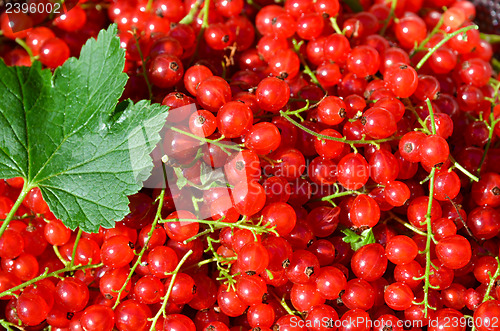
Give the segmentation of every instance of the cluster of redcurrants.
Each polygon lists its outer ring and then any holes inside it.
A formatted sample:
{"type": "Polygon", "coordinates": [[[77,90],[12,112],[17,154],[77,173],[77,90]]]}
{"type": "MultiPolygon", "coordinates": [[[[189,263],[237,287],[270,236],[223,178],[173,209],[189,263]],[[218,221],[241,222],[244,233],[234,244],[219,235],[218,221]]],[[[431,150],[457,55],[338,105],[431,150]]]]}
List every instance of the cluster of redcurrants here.
{"type": "MultiPolygon", "coordinates": [[[[169,189],[147,189],[129,198],[131,213],[114,227],[95,234],[69,230],[51,214],[38,189],[32,189],[0,239],[0,302],[3,325],[34,330],[113,330],[220,331],[253,330],[257,331],[396,330],[464,330],[473,322],[477,330],[498,330],[500,323],[499,249],[500,215],[499,83],[491,67],[492,47],[474,27],[475,7],[468,1],[441,0],[345,1],[365,8],[357,13],[339,0],[287,0],[277,5],[266,0],[153,0],[83,2],[57,18],[21,14],[1,17],[2,37],[13,40],[0,48],[0,54],[9,65],[29,65],[37,58],[48,68],[57,68],[71,55],[77,55],[83,42],[111,22],[118,24],[121,45],[127,50],[125,71],[130,77],[123,97],[158,100],[172,109],[162,146],[169,189]],[[224,179],[210,177],[219,168],[224,179]],[[401,321],[410,321],[413,325],[405,328],[401,321]]],[[[0,180],[0,219],[5,219],[24,184],[21,178],[0,180]]]]}

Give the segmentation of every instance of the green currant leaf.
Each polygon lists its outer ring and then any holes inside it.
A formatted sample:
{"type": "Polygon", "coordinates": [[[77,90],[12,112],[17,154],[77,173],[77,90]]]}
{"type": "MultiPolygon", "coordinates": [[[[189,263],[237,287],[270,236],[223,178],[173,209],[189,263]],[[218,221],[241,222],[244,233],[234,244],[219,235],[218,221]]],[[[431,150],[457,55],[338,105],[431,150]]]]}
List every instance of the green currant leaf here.
{"type": "Polygon", "coordinates": [[[8,67],[0,60],[0,93],[4,101],[0,104],[0,178],[23,177],[27,188],[39,187],[45,200],[53,213],[72,229],[78,226],[85,231],[97,231],[99,226],[111,227],[129,212],[127,196],[136,193],[150,174],[153,164],[149,155],[160,138],[159,133],[165,122],[168,108],[142,100],[135,105],[130,101],[118,102],[128,78],[124,72],[125,52],[120,46],[116,25],[111,25],[108,29],[100,32],[97,40],[91,39],[82,47],[80,59],[72,58],[52,74],[50,70],[42,70],[40,62],[35,62],[32,67],[8,67]]]}
{"type": "Polygon", "coordinates": [[[366,230],[365,230],[359,235],[353,231],[349,229],[343,229],[341,232],[345,234],[343,241],[351,244],[351,248],[355,251],[356,251],[360,248],[368,244],[375,243],[376,241],[372,230],[371,228],[366,230]]]}

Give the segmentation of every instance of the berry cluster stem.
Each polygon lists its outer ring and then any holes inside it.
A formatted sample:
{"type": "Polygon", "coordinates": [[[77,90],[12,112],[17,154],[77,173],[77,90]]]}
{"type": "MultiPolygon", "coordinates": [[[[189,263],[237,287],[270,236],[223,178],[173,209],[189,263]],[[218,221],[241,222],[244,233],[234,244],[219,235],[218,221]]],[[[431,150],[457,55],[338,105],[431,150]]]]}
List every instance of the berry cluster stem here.
{"type": "Polygon", "coordinates": [[[196,48],[189,62],[189,64],[191,64],[197,56],[198,54],[199,45],[203,36],[205,30],[209,25],[208,20],[209,14],[210,0],[204,0],[204,4],[202,9],[200,10],[200,14],[203,14],[203,19],[201,27],[196,39],[196,43],[195,46],[196,48]]]}
{"type": "Polygon", "coordinates": [[[343,32],[338,25],[336,17],[330,17],[330,21],[333,28],[334,28],[335,32],[342,35],[344,34],[343,32]]]}
{"type": "Polygon", "coordinates": [[[489,119],[489,123],[485,122],[489,131],[488,134],[488,140],[485,146],[484,152],[483,154],[479,165],[477,171],[478,176],[480,175],[481,171],[481,170],[486,159],[488,153],[491,146],[492,141],[495,128],[498,123],[500,123],[500,118],[496,119],[495,120],[493,110],[492,108],[490,114],[489,119]]]}
{"type": "Polygon", "coordinates": [[[500,259],[498,255],[496,258],[495,256],[498,265],[494,275],[488,275],[490,276],[490,280],[487,288],[484,295],[483,302],[482,300],[483,303],[487,301],[493,300],[496,298],[493,298],[490,294],[495,284],[495,283],[500,276],[500,259]]]}
{"type": "Polygon", "coordinates": [[[210,236],[206,238],[207,245],[207,249],[203,252],[208,253],[210,252],[216,260],[216,267],[220,275],[220,276],[215,279],[227,286],[227,291],[236,291],[236,277],[241,274],[239,272],[235,274],[231,274],[231,266],[232,262],[228,262],[227,258],[219,255],[213,245],[215,243],[220,243],[220,239],[214,239],[210,236]]]}
{"type": "MultiPolygon", "coordinates": [[[[401,224],[410,230],[422,236],[427,237],[427,233],[423,231],[422,231],[410,224],[411,223],[406,222],[396,215],[391,211],[388,212],[388,213],[390,217],[389,219],[395,220],[397,222],[401,224]]],[[[435,240],[433,236],[432,238],[435,243],[435,240]]]]}
{"type": "Polygon", "coordinates": [[[62,273],[70,272],[74,272],[80,270],[99,268],[99,267],[103,266],[103,263],[98,264],[81,265],[73,266],[68,266],[50,273],[47,267],[44,272],[39,276],[32,279],[12,288],[0,293],[0,297],[11,295],[9,296],[17,296],[15,292],[46,278],[55,277],[62,273]]]}
{"type": "Polygon", "coordinates": [[[20,193],[13,206],[6,217],[2,224],[0,228],[0,237],[1,237],[7,228],[10,222],[13,218],[18,209],[21,205],[24,199],[27,195],[28,193],[33,187],[27,183],[26,179],[23,186],[23,187],[20,193]]]}
{"type": "Polygon", "coordinates": [[[278,301],[285,311],[290,315],[298,315],[302,318],[303,318],[302,314],[296,311],[294,311],[290,308],[285,299],[285,297],[279,298],[274,292],[270,292],[274,298],[278,301]]]}
{"type": "Polygon", "coordinates": [[[356,195],[363,194],[363,192],[358,191],[354,190],[350,190],[342,191],[341,193],[341,190],[337,184],[333,185],[336,187],[336,193],[326,196],[321,198],[320,201],[327,201],[333,205],[333,206],[337,206],[336,205],[333,201],[333,199],[340,197],[351,195],[356,195]]]}
{"type": "Polygon", "coordinates": [[[344,137],[342,138],[338,138],[320,134],[304,126],[292,118],[284,111],[280,111],[280,115],[296,126],[300,129],[306,132],[323,140],[331,140],[345,143],[349,144],[354,149],[356,144],[368,144],[377,145],[384,142],[395,140],[397,140],[396,136],[382,139],[372,140],[367,140],[363,139],[359,140],[348,140],[344,137]]]}
{"type": "MultiPolygon", "coordinates": [[[[489,273],[490,279],[488,286],[484,294],[483,300],[482,303],[492,300],[496,300],[490,294],[494,286],[496,281],[500,276],[500,260],[498,256],[497,255],[496,260],[498,264],[496,271],[494,275],[491,275],[491,273],[489,273]]],[[[476,326],[474,325],[471,330],[472,331],[476,331],[476,326]]],[[[472,316],[470,317],[474,320],[472,321],[475,322],[474,318],[472,316]]]]}
{"type": "Polygon", "coordinates": [[[278,234],[273,226],[272,228],[262,225],[262,219],[256,224],[251,223],[245,218],[237,222],[233,223],[224,222],[224,217],[217,220],[204,220],[182,219],[178,218],[166,219],[162,219],[159,223],[178,222],[197,222],[203,224],[209,225],[209,232],[213,232],[216,230],[228,227],[232,229],[243,229],[251,231],[254,235],[258,235],[266,233],[271,233],[278,236],[278,234]]]}
{"type": "Polygon", "coordinates": [[[173,286],[178,273],[179,273],[180,269],[187,259],[194,252],[190,249],[183,257],[179,262],[172,274],[167,292],[164,298],[163,297],[163,302],[161,307],[156,314],[152,320],[150,331],[152,331],[156,330],[156,324],[160,316],[166,317],[166,311],[165,311],[168,300],[172,291],[173,286]]]}
{"type": "Polygon", "coordinates": [[[460,34],[465,33],[470,30],[474,29],[478,29],[478,25],[472,25],[470,26],[464,27],[452,33],[445,36],[441,41],[428,51],[424,57],[418,63],[415,68],[417,70],[421,69],[422,67],[425,63],[432,55],[437,50],[441,47],[451,39],[460,34]]]}
{"type": "Polygon", "coordinates": [[[326,91],[320,83],[312,70],[308,65],[303,56],[300,50],[301,46],[305,43],[304,42],[303,40],[299,42],[295,39],[292,40],[294,50],[297,55],[298,55],[301,62],[304,68],[303,72],[309,76],[314,84],[321,88],[322,92],[326,94],[326,91]]]}
{"type": "MultiPolygon", "coordinates": [[[[430,99],[427,99],[426,102],[428,107],[431,124],[431,130],[428,129],[424,121],[420,118],[418,114],[411,104],[407,107],[413,112],[421,126],[423,131],[427,134],[436,134],[435,118],[432,105],[430,99]]],[[[457,162],[450,153],[449,158],[454,167],[455,167],[472,180],[478,183],[479,178],[470,172],[457,162]]]]}
{"type": "Polygon", "coordinates": [[[424,251],[426,260],[425,273],[423,277],[424,281],[424,297],[422,301],[415,304],[424,305],[424,312],[426,318],[428,315],[428,310],[431,309],[435,310],[435,307],[430,306],[429,301],[429,289],[434,287],[430,284],[431,266],[431,244],[433,240],[432,227],[431,219],[433,196],[435,175],[436,167],[431,170],[430,186],[429,195],[429,200],[425,222],[427,227],[427,231],[426,236],[427,237],[426,246],[424,251]]]}
{"type": "Polygon", "coordinates": [[[436,135],[436,131],[435,118],[431,102],[432,101],[428,98],[426,101],[429,110],[429,114],[431,122],[431,126],[432,134],[435,135],[436,135]]]}
{"type": "Polygon", "coordinates": [[[194,21],[196,13],[197,13],[203,1],[200,1],[200,0],[195,2],[187,15],[182,18],[179,22],[179,24],[190,24],[194,21]]]}
{"type": "Polygon", "coordinates": [[[83,232],[82,229],[79,228],[78,233],[77,231],[77,236],[76,236],[73,248],[72,253],[71,261],[69,261],[69,267],[72,267],[74,264],[74,262],[77,250],[78,245],[81,238],[82,232],[83,232]]]}
{"type": "Polygon", "coordinates": [[[13,323],[7,321],[3,319],[0,319],[0,325],[4,327],[6,331],[11,331],[13,330],[12,327],[17,329],[18,330],[24,331],[25,330],[24,327],[17,325],[13,323]]]}
{"type": "Polygon", "coordinates": [[[226,154],[230,155],[231,153],[228,149],[239,151],[243,150],[241,145],[229,144],[225,144],[218,142],[223,139],[225,138],[223,137],[222,137],[216,140],[214,140],[203,137],[198,136],[192,133],[188,132],[176,127],[172,126],[170,129],[179,133],[183,134],[192,138],[200,141],[204,143],[208,143],[217,146],[223,150],[226,154]]]}
{"type": "Polygon", "coordinates": [[[424,46],[431,40],[432,37],[441,31],[440,29],[444,21],[444,15],[441,15],[441,16],[438,22],[431,32],[415,49],[411,52],[410,57],[411,58],[419,52],[428,49],[424,46]]]}
{"type": "Polygon", "coordinates": [[[397,5],[398,0],[392,0],[391,2],[391,6],[389,14],[387,18],[384,23],[384,25],[380,32],[380,35],[385,35],[385,33],[391,21],[395,16],[395,12],[397,5]]]}
{"type": "Polygon", "coordinates": [[[112,306],[113,311],[120,303],[121,294],[125,289],[128,283],[131,279],[136,269],[140,264],[142,262],[142,258],[148,247],[149,242],[151,239],[154,231],[158,222],[161,217],[161,212],[164,201],[165,193],[165,189],[162,189],[157,199],[158,203],[157,211],[146,240],[141,250],[137,255],[137,259],[133,266],[130,269],[130,271],[123,285],[118,292],[117,299],[113,307],[112,306]]]}
{"type": "Polygon", "coordinates": [[[15,42],[23,48],[27,53],[30,58],[31,62],[33,62],[38,58],[34,56],[31,50],[24,40],[20,38],[16,38],[15,41],[15,42]]]}
{"type": "Polygon", "coordinates": [[[151,84],[147,75],[146,60],[144,57],[144,55],[140,46],[139,40],[135,32],[133,32],[133,37],[135,41],[137,48],[138,53],[141,60],[142,74],[146,83],[148,91],[149,99],[153,99],[152,85],[151,84]]]}
{"type": "Polygon", "coordinates": [[[500,43],[500,35],[493,34],[489,34],[481,33],[480,35],[481,39],[485,40],[491,44],[498,43],[500,43]]]}

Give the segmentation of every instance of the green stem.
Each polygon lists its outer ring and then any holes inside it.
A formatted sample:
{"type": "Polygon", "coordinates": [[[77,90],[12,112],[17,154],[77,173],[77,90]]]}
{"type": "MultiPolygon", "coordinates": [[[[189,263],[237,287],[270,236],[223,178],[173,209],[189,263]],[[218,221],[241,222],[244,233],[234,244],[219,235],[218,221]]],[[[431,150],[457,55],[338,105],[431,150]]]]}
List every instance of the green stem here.
{"type": "Polygon", "coordinates": [[[3,319],[0,320],[0,325],[4,327],[6,331],[11,331],[13,330],[12,327],[17,328],[15,329],[20,330],[24,331],[25,330],[24,327],[17,325],[13,323],[7,321],[3,319]]]}
{"type": "Polygon", "coordinates": [[[20,38],[16,38],[15,41],[18,45],[19,45],[26,51],[30,58],[31,62],[33,62],[37,59],[33,56],[33,54],[31,50],[24,40],[20,38]]]}
{"type": "Polygon", "coordinates": [[[434,52],[446,43],[451,39],[460,34],[468,31],[474,29],[478,29],[478,25],[472,25],[460,29],[452,33],[447,35],[437,44],[431,49],[427,52],[427,53],[419,62],[414,69],[419,70],[431,56],[434,52]]]}
{"type": "Polygon", "coordinates": [[[431,126],[432,134],[435,135],[436,135],[436,130],[435,119],[433,110],[431,102],[432,101],[428,98],[426,101],[428,107],[430,119],[431,121],[431,126]]]}
{"type": "Polygon", "coordinates": [[[336,17],[330,17],[330,21],[332,25],[332,26],[336,32],[336,33],[344,35],[342,34],[344,34],[338,25],[336,17]]]}
{"type": "Polygon", "coordinates": [[[427,237],[427,233],[418,229],[409,223],[404,221],[399,217],[393,213],[394,212],[389,211],[390,219],[392,219],[396,221],[404,226],[410,230],[422,236],[427,237]]]}
{"type": "Polygon", "coordinates": [[[295,53],[298,55],[301,62],[304,68],[303,72],[308,75],[311,79],[312,82],[316,85],[326,94],[326,90],[323,87],[319,82],[316,76],[309,66],[308,65],[300,51],[301,46],[305,43],[304,42],[303,40],[299,42],[298,43],[296,39],[293,39],[292,41],[295,53]]]}
{"type": "Polygon", "coordinates": [[[163,300],[162,306],[161,307],[158,311],[154,318],[152,320],[150,331],[152,331],[156,330],[156,324],[160,316],[163,315],[165,318],[166,314],[165,309],[174,284],[175,280],[180,269],[187,259],[193,252],[192,250],[189,250],[179,262],[176,268],[172,273],[172,274],[167,292],[163,300]]]}
{"type": "Polygon", "coordinates": [[[226,262],[226,258],[218,254],[216,249],[214,248],[213,243],[220,243],[220,240],[216,240],[209,236],[205,239],[208,247],[204,252],[206,253],[210,253],[217,259],[216,264],[217,269],[220,276],[215,279],[218,281],[222,281],[223,284],[227,286],[227,291],[232,291],[230,290],[236,291],[236,277],[241,273],[231,274],[231,264],[226,262]]]}
{"type": "Polygon", "coordinates": [[[180,129],[172,126],[170,129],[177,132],[185,135],[202,142],[212,144],[217,146],[222,149],[222,150],[228,154],[232,154],[225,149],[230,149],[238,151],[241,151],[242,149],[240,145],[232,145],[220,143],[219,141],[210,139],[203,137],[198,136],[194,134],[180,129]]]}
{"type": "Polygon", "coordinates": [[[44,272],[39,276],[32,279],[10,289],[0,293],[0,297],[11,295],[15,295],[14,291],[15,292],[22,289],[43,279],[57,276],[61,273],[70,272],[81,270],[98,268],[104,265],[101,262],[100,264],[88,265],[81,265],[70,267],[68,266],[50,273],[48,273],[48,268],[46,268],[44,272]]]}
{"type": "Polygon", "coordinates": [[[397,4],[397,0],[392,0],[391,3],[390,13],[384,23],[384,25],[380,32],[380,35],[385,35],[385,33],[391,21],[395,16],[395,12],[397,4]]]}
{"type": "Polygon", "coordinates": [[[410,57],[411,58],[420,51],[426,50],[425,46],[431,39],[431,38],[439,32],[443,31],[440,29],[444,21],[444,15],[441,15],[440,19],[436,25],[428,36],[411,52],[410,57]]]}
{"type": "Polygon", "coordinates": [[[262,9],[262,6],[256,3],[252,0],[247,0],[247,2],[246,0],[247,4],[253,7],[258,10],[262,9]]]}
{"type": "Polygon", "coordinates": [[[264,226],[266,225],[261,225],[261,222],[255,225],[250,223],[245,222],[245,220],[241,220],[237,222],[233,223],[224,222],[223,218],[216,220],[204,220],[184,219],[175,218],[171,219],[164,219],[160,220],[160,223],[179,222],[195,222],[209,225],[211,229],[215,230],[223,228],[228,227],[232,229],[243,229],[248,230],[255,234],[272,233],[278,235],[275,229],[264,226]]]}
{"type": "Polygon", "coordinates": [[[7,228],[10,222],[13,218],[18,209],[22,203],[24,199],[28,193],[33,187],[27,183],[26,179],[23,186],[23,187],[18,197],[10,211],[0,227],[0,237],[1,237],[7,228]]]}
{"type": "Polygon", "coordinates": [[[327,201],[332,202],[333,199],[340,197],[351,195],[356,195],[363,194],[362,192],[356,191],[345,191],[343,192],[338,192],[328,196],[326,196],[320,199],[320,201],[327,201]]]}
{"type": "Polygon", "coordinates": [[[493,67],[493,68],[496,72],[500,72],[500,61],[495,58],[493,58],[491,59],[491,63],[493,67]]]}
{"type": "Polygon", "coordinates": [[[301,121],[302,123],[304,120],[304,118],[299,114],[310,109],[310,101],[308,100],[306,100],[306,105],[303,107],[299,109],[292,111],[287,111],[283,113],[290,116],[297,116],[301,121]]]}
{"type": "Polygon", "coordinates": [[[212,263],[215,262],[221,262],[228,263],[232,261],[237,260],[237,256],[233,256],[231,257],[225,257],[221,259],[219,256],[219,258],[215,257],[203,260],[195,264],[188,266],[185,268],[181,269],[181,271],[189,270],[194,268],[198,268],[206,264],[212,263]]]}
{"type": "Polygon", "coordinates": [[[192,65],[191,64],[197,56],[198,54],[199,46],[205,30],[209,25],[208,22],[208,17],[210,4],[210,0],[204,0],[204,5],[199,14],[203,14],[203,19],[201,27],[196,39],[195,50],[190,60],[189,61],[189,65],[192,65]]]}
{"type": "Polygon", "coordinates": [[[66,261],[62,256],[60,253],[60,252],[57,246],[54,245],[53,248],[53,250],[55,254],[58,258],[63,264],[64,266],[68,266],[69,265],[69,261],[66,261]]]}
{"type": "Polygon", "coordinates": [[[279,298],[274,292],[270,292],[274,298],[278,301],[285,311],[290,315],[294,315],[299,317],[304,320],[305,320],[305,314],[301,312],[297,311],[293,311],[287,303],[285,299],[285,297],[279,298]]]}
{"type": "Polygon", "coordinates": [[[500,260],[498,256],[497,255],[496,260],[498,265],[494,275],[492,276],[490,273],[490,280],[487,288],[484,295],[483,302],[482,300],[483,303],[490,300],[494,300],[494,298],[490,296],[490,294],[494,286],[496,281],[500,275],[500,260]]]}
{"type": "MultiPolygon", "coordinates": [[[[11,219],[14,220],[33,219],[40,217],[43,217],[43,214],[26,214],[22,216],[15,216],[11,219]]],[[[0,221],[4,221],[6,219],[0,219],[0,221]]]]}
{"type": "Polygon", "coordinates": [[[203,1],[196,1],[193,6],[190,10],[188,14],[182,18],[179,22],[181,24],[191,24],[195,18],[195,16],[201,5],[203,1]]]}
{"type": "Polygon", "coordinates": [[[112,309],[114,310],[119,305],[120,301],[121,294],[125,289],[127,285],[131,279],[136,269],[140,264],[142,262],[142,258],[148,247],[148,244],[152,236],[158,222],[161,217],[161,211],[163,206],[165,193],[165,189],[162,189],[160,194],[158,197],[158,205],[154,220],[152,224],[146,240],[143,247],[138,255],[137,260],[131,268],[126,280],[123,285],[118,292],[117,298],[115,303],[112,309]]]}
{"type": "Polygon", "coordinates": [[[433,194],[434,188],[435,176],[436,168],[432,168],[430,181],[429,188],[429,199],[427,211],[426,218],[425,222],[427,226],[427,231],[426,236],[427,238],[425,252],[426,258],[426,262],[424,278],[424,296],[423,300],[419,304],[424,306],[424,312],[426,318],[428,315],[428,309],[436,309],[429,305],[429,289],[433,287],[430,285],[431,253],[431,244],[433,239],[431,218],[432,210],[433,194]]]}
{"type": "Polygon", "coordinates": [[[204,9],[204,14],[203,18],[202,27],[200,28],[204,29],[208,27],[209,26],[208,21],[209,14],[210,0],[205,0],[203,11],[204,9]]]}
{"type": "MultiPolygon", "coordinates": [[[[450,153],[449,158],[453,165],[472,180],[478,182],[479,178],[471,173],[457,162],[451,154],[450,153]]],[[[432,106],[429,99],[426,100],[427,104],[428,102],[428,107],[431,120],[431,125],[432,133],[436,135],[435,121],[432,106]]],[[[409,109],[414,113],[424,132],[428,134],[431,134],[431,132],[427,127],[424,121],[420,118],[418,114],[414,108],[410,106],[409,109]]]]}
{"type": "Polygon", "coordinates": [[[76,235],[75,242],[73,248],[71,260],[69,263],[70,268],[71,267],[74,265],[75,255],[76,257],[77,248],[83,231],[80,227],[77,233],[77,237],[76,235]]]}
{"type": "Polygon", "coordinates": [[[500,35],[493,34],[489,34],[481,33],[480,34],[481,39],[485,40],[490,43],[492,44],[496,43],[500,43],[500,35]]]}
{"type": "Polygon", "coordinates": [[[141,60],[142,74],[145,80],[148,89],[149,99],[153,99],[152,86],[147,75],[147,73],[146,62],[141,49],[140,44],[135,32],[133,32],[133,36],[137,47],[137,50],[141,60]]]}
{"type": "Polygon", "coordinates": [[[493,110],[491,110],[490,115],[490,121],[488,139],[486,146],[479,165],[478,168],[477,172],[478,176],[480,176],[481,170],[483,165],[485,161],[489,150],[491,146],[493,136],[496,125],[500,122],[500,118],[496,120],[494,118],[493,110]]]}
{"type": "Polygon", "coordinates": [[[453,165],[472,180],[476,182],[480,181],[479,180],[479,178],[471,173],[457,162],[451,154],[450,154],[449,158],[453,165]]]}
{"type": "Polygon", "coordinates": [[[370,144],[377,145],[383,142],[391,141],[397,139],[392,137],[382,139],[374,140],[347,140],[344,136],[343,138],[339,138],[323,135],[313,131],[294,120],[289,116],[288,116],[286,112],[280,111],[280,115],[299,128],[308,133],[321,139],[326,140],[330,140],[347,143],[353,148],[355,144],[370,144]]]}

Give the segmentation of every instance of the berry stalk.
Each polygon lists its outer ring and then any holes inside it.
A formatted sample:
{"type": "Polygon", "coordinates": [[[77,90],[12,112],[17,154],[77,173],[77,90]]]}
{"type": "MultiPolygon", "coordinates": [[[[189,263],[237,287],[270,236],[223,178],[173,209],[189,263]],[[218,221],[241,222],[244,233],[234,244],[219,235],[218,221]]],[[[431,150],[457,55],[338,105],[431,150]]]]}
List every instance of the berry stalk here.
{"type": "Polygon", "coordinates": [[[441,16],[438,22],[431,32],[428,35],[410,54],[410,58],[411,58],[419,52],[421,51],[425,51],[427,49],[425,46],[431,39],[432,37],[441,31],[440,29],[444,21],[444,15],[441,15],[441,16]]]}
{"type": "Polygon", "coordinates": [[[13,218],[18,209],[21,205],[24,199],[33,187],[25,181],[23,187],[20,193],[13,206],[7,215],[0,228],[0,237],[1,237],[7,228],[10,222],[13,218]]]}
{"type": "Polygon", "coordinates": [[[299,128],[304,131],[312,135],[317,137],[322,140],[330,140],[347,143],[352,147],[355,148],[354,144],[370,144],[378,146],[382,142],[392,141],[397,139],[396,137],[392,137],[374,140],[363,140],[365,139],[357,140],[347,140],[346,137],[339,138],[323,135],[313,131],[302,125],[288,116],[286,112],[280,111],[280,115],[299,128]]]}
{"type": "Polygon", "coordinates": [[[176,127],[170,127],[170,129],[177,132],[185,135],[202,142],[212,144],[217,146],[222,149],[225,153],[229,155],[232,153],[227,150],[230,149],[238,151],[241,151],[241,147],[244,147],[241,145],[235,145],[223,144],[218,141],[220,141],[226,137],[222,136],[216,140],[209,139],[204,137],[201,137],[186,131],[180,129],[176,127]]]}
{"type": "Polygon", "coordinates": [[[73,247],[71,260],[69,263],[69,267],[72,267],[74,264],[74,262],[78,245],[79,242],[83,231],[82,230],[81,228],[80,228],[77,233],[77,235],[75,239],[75,242],[73,247]]]}
{"type": "Polygon", "coordinates": [[[204,1],[196,1],[193,5],[191,9],[187,15],[178,22],[181,24],[190,24],[194,21],[195,17],[196,14],[200,7],[203,2],[204,1]]]}
{"type": "Polygon", "coordinates": [[[330,21],[334,30],[339,34],[343,34],[341,35],[345,34],[343,32],[338,25],[336,17],[332,17],[331,16],[330,21]]]}
{"type": "Polygon", "coordinates": [[[141,60],[142,74],[145,80],[147,87],[148,91],[149,99],[153,99],[153,95],[151,82],[149,80],[147,73],[146,62],[142,51],[140,45],[139,40],[137,37],[136,33],[134,31],[133,36],[133,37],[135,41],[138,53],[141,60]]]}
{"type": "Polygon", "coordinates": [[[478,29],[478,25],[472,25],[460,29],[450,34],[446,35],[443,39],[427,52],[427,53],[419,62],[414,69],[418,70],[422,68],[422,67],[425,63],[435,52],[437,50],[449,41],[449,40],[462,33],[465,33],[470,30],[474,29],[478,29]]]}
{"type": "MultiPolygon", "coordinates": [[[[427,237],[427,233],[418,229],[412,225],[410,223],[406,222],[396,215],[393,212],[389,211],[390,219],[392,219],[401,224],[410,230],[422,236],[427,237]]],[[[435,243],[436,243],[436,241],[434,237],[432,238],[435,243]]]]}
{"type": "Polygon", "coordinates": [[[75,266],[71,266],[73,267],[68,266],[50,273],[47,271],[50,269],[46,268],[45,270],[41,275],[23,283],[17,286],[10,288],[10,289],[0,293],[0,297],[7,296],[7,295],[14,296],[18,296],[15,292],[24,288],[41,280],[48,278],[54,277],[58,277],[59,274],[69,272],[74,272],[79,270],[92,269],[101,267],[105,264],[100,263],[98,264],[81,265],[75,266]]]}
{"type": "Polygon", "coordinates": [[[130,269],[130,271],[123,285],[118,292],[117,298],[115,303],[112,308],[114,310],[118,306],[120,302],[121,294],[125,289],[127,285],[130,281],[136,269],[140,264],[142,262],[142,258],[148,247],[148,244],[152,237],[154,231],[158,222],[161,217],[161,211],[164,201],[165,193],[165,189],[162,189],[157,199],[158,205],[155,216],[146,240],[141,250],[137,255],[137,259],[133,266],[130,269]]]}
{"type": "Polygon", "coordinates": [[[483,303],[490,300],[494,300],[496,298],[493,298],[490,294],[494,286],[496,281],[500,275],[500,259],[497,255],[495,258],[498,264],[496,271],[494,275],[491,275],[491,273],[489,273],[490,279],[489,283],[484,295],[483,302],[482,300],[483,303]]]}
{"type": "Polygon", "coordinates": [[[255,235],[257,234],[272,233],[277,236],[279,235],[274,228],[270,228],[262,225],[262,221],[260,221],[255,225],[247,222],[245,218],[235,223],[231,223],[223,222],[224,217],[217,220],[204,220],[182,219],[178,218],[166,219],[160,221],[160,223],[177,222],[197,222],[203,224],[207,224],[212,232],[216,230],[228,227],[232,229],[243,229],[251,231],[255,235]]]}
{"type": "Polygon", "coordinates": [[[433,240],[431,217],[433,197],[435,174],[436,168],[433,168],[431,171],[429,190],[429,200],[425,222],[427,227],[427,231],[426,236],[427,237],[426,246],[424,252],[426,260],[425,273],[423,277],[424,281],[424,297],[422,301],[414,304],[423,305],[424,307],[424,311],[425,317],[428,317],[428,310],[431,309],[435,310],[435,307],[430,306],[429,301],[429,289],[434,288],[430,283],[431,265],[431,244],[433,240]]]}
{"type": "Polygon", "coordinates": [[[294,52],[298,55],[301,62],[304,68],[303,72],[309,76],[314,84],[321,88],[322,92],[326,94],[326,90],[324,88],[319,82],[316,76],[309,66],[308,65],[300,51],[301,46],[305,43],[302,39],[299,43],[296,39],[292,39],[293,46],[294,52]]]}
{"type": "Polygon", "coordinates": [[[193,252],[192,250],[189,250],[183,257],[179,262],[177,266],[173,272],[172,271],[172,275],[167,292],[164,298],[163,297],[163,302],[161,307],[156,314],[152,320],[150,331],[152,331],[156,330],[156,324],[160,316],[163,315],[165,318],[166,314],[165,309],[168,302],[168,300],[172,291],[173,286],[178,273],[179,273],[180,269],[187,259],[193,252]]]}
{"type": "Polygon", "coordinates": [[[394,19],[395,15],[395,11],[397,4],[397,0],[392,0],[391,2],[391,6],[389,14],[386,20],[385,20],[383,28],[380,31],[380,35],[385,35],[385,33],[392,19],[394,19]]]}
{"type": "Polygon", "coordinates": [[[479,165],[477,171],[478,177],[480,174],[483,166],[486,159],[486,157],[491,146],[491,144],[494,132],[495,127],[499,122],[500,124],[500,118],[495,120],[493,115],[493,111],[490,115],[490,122],[492,123],[487,125],[489,131],[488,134],[488,141],[485,146],[484,152],[483,154],[479,165]]]}

